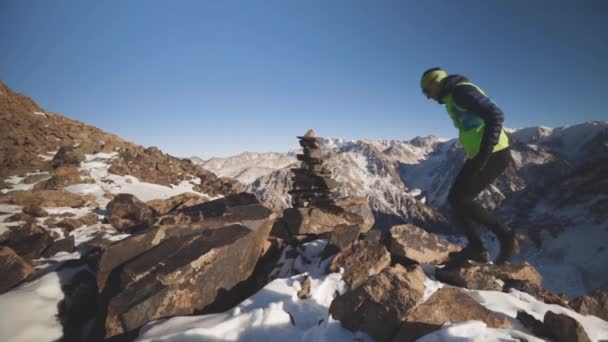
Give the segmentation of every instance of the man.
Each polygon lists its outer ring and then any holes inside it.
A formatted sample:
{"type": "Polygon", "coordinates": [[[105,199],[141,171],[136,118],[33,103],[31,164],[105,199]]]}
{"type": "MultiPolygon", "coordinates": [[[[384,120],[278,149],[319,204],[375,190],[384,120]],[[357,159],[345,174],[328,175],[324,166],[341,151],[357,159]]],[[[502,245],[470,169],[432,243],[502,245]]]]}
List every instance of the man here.
{"type": "Polygon", "coordinates": [[[485,225],[496,234],[500,242],[500,254],[496,260],[496,264],[504,264],[516,254],[518,247],[513,231],[506,225],[502,223],[490,212],[474,201],[475,197],[495,180],[507,167],[511,160],[509,140],[502,127],[504,114],[485,94],[480,88],[461,75],[449,75],[439,68],[431,68],[424,72],[421,79],[421,88],[426,97],[445,105],[446,109],[459,133],[459,140],[464,148],[467,158],[463,167],[457,176],[449,192],[448,199],[458,222],[465,230],[469,243],[462,251],[450,254],[451,260],[472,260],[480,262],[490,262],[490,255],[481,242],[477,224],[485,225]]]}

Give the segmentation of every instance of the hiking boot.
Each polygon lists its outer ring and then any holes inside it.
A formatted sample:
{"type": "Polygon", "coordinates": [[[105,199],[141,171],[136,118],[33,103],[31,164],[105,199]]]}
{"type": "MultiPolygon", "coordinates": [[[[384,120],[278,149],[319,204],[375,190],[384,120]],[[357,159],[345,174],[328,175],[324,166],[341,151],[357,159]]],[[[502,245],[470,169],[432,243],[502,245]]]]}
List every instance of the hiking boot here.
{"type": "Polygon", "coordinates": [[[498,257],[495,262],[495,264],[500,265],[507,264],[513,257],[519,253],[519,245],[517,240],[514,234],[510,234],[500,240],[500,252],[498,257]]]}
{"type": "Polygon", "coordinates": [[[449,253],[449,258],[450,262],[471,260],[482,263],[487,263],[491,260],[489,252],[485,248],[481,247],[482,248],[476,247],[472,247],[469,245],[460,251],[449,253]]]}

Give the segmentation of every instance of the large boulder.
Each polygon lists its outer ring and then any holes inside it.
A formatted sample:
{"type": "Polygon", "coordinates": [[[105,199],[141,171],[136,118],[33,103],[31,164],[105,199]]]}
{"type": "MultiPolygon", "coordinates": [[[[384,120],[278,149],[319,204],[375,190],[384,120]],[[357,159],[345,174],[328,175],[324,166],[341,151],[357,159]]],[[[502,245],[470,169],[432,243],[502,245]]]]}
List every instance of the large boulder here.
{"type": "Polygon", "coordinates": [[[557,342],[591,342],[591,341],[584,328],[576,319],[564,314],[557,314],[551,311],[546,311],[544,318],[544,324],[548,331],[552,332],[553,340],[557,342]]]}
{"type": "Polygon", "coordinates": [[[423,229],[412,224],[406,224],[404,225],[397,225],[390,228],[390,252],[395,255],[406,258],[415,262],[422,264],[441,264],[447,260],[449,253],[460,251],[460,247],[434,234],[427,232],[423,229]]]}
{"type": "Polygon", "coordinates": [[[396,342],[407,341],[414,341],[423,336],[441,328],[442,324],[447,322],[456,323],[471,320],[483,321],[490,328],[508,329],[512,327],[509,321],[504,315],[489,310],[477,302],[461,290],[457,288],[445,286],[435,292],[423,303],[417,306],[415,310],[408,315],[399,332],[392,340],[396,342]]]}
{"type": "Polygon", "coordinates": [[[41,256],[45,258],[51,257],[60,252],[64,252],[71,253],[75,250],[75,241],[74,236],[68,236],[68,237],[58,240],[52,243],[49,247],[45,249],[41,256]]]}
{"type": "Polygon", "coordinates": [[[0,274],[3,274],[0,278],[0,294],[5,292],[27,279],[34,271],[33,267],[28,262],[22,259],[12,248],[0,246],[0,274]]]}
{"type": "Polygon", "coordinates": [[[166,317],[191,314],[205,309],[208,305],[222,300],[221,296],[251,275],[264,247],[265,243],[276,215],[258,203],[245,205],[225,206],[226,199],[219,199],[220,205],[214,206],[213,201],[204,204],[215,207],[216,211],[208,211],[208,216],[198,222],[187,225],[167,225],[151,228],[107,247],[100,258],[97,279],[99,289],[109,300],[105,324],[107,337],[136,329],[149,321],[166,317]]]}
{"type": "Polygon", "coordinates": [[[116,195],[106,206],[107,213],[106,218],[111,225],[119,231],[141,229],[151,226],[154,222],[155,216],[153,210],[135,196],[131,194],[122,193],[116,195]]]}
{"type": "Polygon", "coordinates": [[[334,257],[328,268],[328,272],[339,272],[342,267],[344,270],[342,278],[352,289],[357,287],[368,279],[372,275],[379,273],[385,268],[390,266],[391,260],[390,254],[385,247],[376,241],[371,241],[361,240],[354,243],[334,257]]]}
{"type": "Polygon", "coordinates": [[[31,216],[39,218],[40,217],[46,217],[48,216],[48,212],[41,207],[37,205],[29,205],[23,207],[22,210],[23,213],[31,216]]]}
{"type": "Polygon", "coordinates": [[[602,319],[608,321],[608,293],[602,289],[598,288],[587,295],[575,298],[569,304],[574,310],[584,315],[593,315],[602,319]]]}
{"type": "Polygon", "coordinates": [[[398,330],[401,324],[409,314],[423,298],[425,275],[420,266],[413,266],[407,269],[401,266],[386,268],[381,272],[368,278],[363,284],[335,298],[330,307],[330,312],[333,317],[341,322],[342,326],[352,331],[363,331],[370,335],[375,341],[390,341],[392,337],[398,330]]]}
{"type": "Polygon", "coordinates": [[[367,198],[363,197],[342,197],[334,201],[335,204],[349,212],[354,213],[362,217],[363,223],[359,225],[361,233],[365,233],[371,229],[375,222],[375,219],[367,198]]]}
{"type": "Polygon", "coordinates": [[[240,193],[227,196],[213,201],[205,202],[190,206],[186,206],[162,217],[158,220],[160,224],[188,224],[198,222],[206,218],[221,215],[229,208],[246,205],[254,204],[258,204],[259,202],[255,195],[251,193],[240,193]]]}
{"type": "Polygon", "coordinates": [[[12,191],[4,196],[0,197],[0,203],[4,203],[25,206],[34,205],[42,207],[71,207],[96,206],[95,197],[91,195],[82,195],[76,194],[63,190],[26,190],[28,191],[20,190],[16,191],[12,191]]]}
{"type": "Polygon", "coordinates": [[[79,170],[75,166],[69,165],[61,166],[56,169],[52,177],[49,179],[39,183],[34,186],[35,190],[42,189],[50,190],[61,189],[71,185],[83,183],[83,180],[81,179],[79,170]]]}
{"type": "Polygon", "coordinates": [[[283,211],[283,219],[286,223],[286,227],[290,235],[318,235],[330,232],[336,227],[340,225],[356,225],[363,228],[364,222],[363,217],[357,214],[347,211],[341,207],[337,206],[325,206],[327,207],[297,208],[288,208],[283,211]]]}
{"type": "Polygon", "coordinates": [[[31,260],[41,257],[42,253],[53,243],[53,239],[49,232],[34,223],[26,223],[19,226],[10,227],[10,231],[4,244],[12,249],[23,258],[31,260]]]}
{"type": "Polygon", "coordinates": [[[542,285],[542,277],[538,271],[531,265],[527,262],[509,265],[502,265],[486,264],[467,261],[467,262],[447,266],[436,270],[436,276],[437,280],[456,286],[479,290],[491,290],[502,291],[504,282],[515,280],[527,281],[539,287],[542,285]]]}
{"type": "Polygon", "coordinates": [[[209,201],[208,197],[199,195],[195,193],[184,193],[171,197],[167,199],[157,199],[146,202],[148,206],[155,210],[158,215],[164,215],[177,210],[187,207],[192,206],[209,201]]]}
{"type": "Polygon", "coordinates": [[[86,159],[83,153],[78,148],[69,146],[62,146],[57,152],[52,159],[51,164],[54,168],[58,168],[62,166],[69,166],[67,165],[75,166],[79,166],[81,162],[86,159]]]}
{"type": "Polygon", "coordinates": [[[342,250],[348,247],[349,245],[358,240],[360,234],[360,230],[358,226],[338,225],[333,231],[329,233],[328,243],[323,253],[324,258],[337,253],[342,250]]]}

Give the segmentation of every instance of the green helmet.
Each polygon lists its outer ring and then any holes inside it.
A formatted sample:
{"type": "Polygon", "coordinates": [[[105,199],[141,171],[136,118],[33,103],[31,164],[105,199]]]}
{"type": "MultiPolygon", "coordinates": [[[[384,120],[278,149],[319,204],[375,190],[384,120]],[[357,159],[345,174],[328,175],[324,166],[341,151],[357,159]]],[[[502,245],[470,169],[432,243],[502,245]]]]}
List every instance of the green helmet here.
{"type": "Polygon", "coordinates": [[[448,76],[446,72],[439,68],[433,68],[426,70],[423,74],[421,78],[420,85],[423,90],[428,90],[429,87],[435,84],[439,84],[439,82],[448,76]]]}

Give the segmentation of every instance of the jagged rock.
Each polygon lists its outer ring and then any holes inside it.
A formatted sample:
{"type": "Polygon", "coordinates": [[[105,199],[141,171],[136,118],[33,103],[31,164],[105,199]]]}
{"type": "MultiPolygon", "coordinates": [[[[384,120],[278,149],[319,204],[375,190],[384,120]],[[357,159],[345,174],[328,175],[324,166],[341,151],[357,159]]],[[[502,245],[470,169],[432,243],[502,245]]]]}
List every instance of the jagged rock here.
{"type": "Polygon", "coordinates": [[[12,248],[0,246],[0,274],[3,274],[0,278],[0,294],[5,292],[27,279],[34,271],[33,267],[28,262],[22,259],[12,248]]]}
{"type": "Polygon", "coordinates": [[[423,298],[425,275],[420,266],[413,266],[407,269],[401,266],[386,268],[381,272],[368,278],[363,284],[335,298],[330,307],[330,312],[333,317],[341,322],[342,326],[352,331],[362,330],[368,334],[376,341],[390,341],[393,336],[407,316],[423,298]]]}
{"type": "Polygon", "coordinates": [[[329,233],[328,243],[323,253],[325,257],[335,254],[349,246],[352,243],[358,240],[360,232],[359,226],[353,225],[338,225],[334,230],[329,233]]]}
{"type": "Polygon", "coordinates": [[[576,311],[584,315],[593,315],[602,319],[608,321],[608,293],[602,289],[598,288],[592,292],[588,295],[577,297],[568,304],[576,311]]]}
{"type": "Polygon", "coordinates": [[[39,258],[46,248],[53,243],[53,238],[48,232],[34,223],[28,223],[14,227],[10,227],[10,232],[7,239],[4,243],[22,257],[30,260],[39,258]]]}
{"type": "Polygon", "coordinates": [[[531,295],[537,299],[547,304],[552,304],[559,305],[566,308],[571,308],[568,303],[568,299],[565,295],[561,294],[556,294],[548,290],[538,286],[528,281],[522,280],[516,280],[506,279],[504,282],[503,291],[506,292],[510,289],[515,289],[527,293],[531,295]]]}
{"type": "Polygon", "coordinates": [[[379,273],[385,268],[389,266],[391,261],[390,254],[383,245],[377,242],[361,240],[352,244],[337,255],[328,266],[328,272],[339,272],[341,267],[345,269],[342,275],[342,279],[353,289],[357,287],[368,279],[372,275],[379,273]]]}
{"type": "Polygon", "coordinates": [[[48,212],[41,207],[36,205],[29,205],[24,207],[23,206],[22,212],[33,217],[46,217],[48,216],[48,212]]]}
{"type": "Polygon", "coordinates": [[[83,153],[78,148],[70,146],[62,146],[57,152],[51,161],[51,165],[56,169],[62,166],[79,166],[81,162],[86,159],[83,153]]]}
{"type": "Polygon", "coordinates": [[[425,302],[417,306],[407,317],[393,341],[397,342],[414,341],[423,336],[441,328],[441,325],[447,322],[456,323],[471,320],[482,321],[492,328],[507,329],[511,328],[511,324],[504,315],[488,310],[465,293],[461,289],[444,286],[431,295],[425,302]]]}
{"type": "Polygon", "coordinates": [[[392,254],[409,259],[421,264],[440,264],[446,261],[449,253],[459,251],[460,247],[434,234],[426,232],[425,230],[412,224],[392,226],[390,232],[390,245],[389,249],[392,254]]]}
{"type": "Polygon", "coordinates": [[[545,338],[550,339],[553,337],[550,331],[547,331],[547,328],[542,321],[537,320],[536,318],[524,311],[520,310],[517,313],[516,319],[520,322],[536,336],[545,338]]]}
{"type": "Polygon", "coordinates": [[[203,196],[193,193],[183,193],[163,200],[159,199],[153,200],[146,202],[148,206],[155,210],[158,215],[164,215],[177,210],[187,207],[192,206],[209,201],[208,197],[203,196]]]}
{"type": "Polygon", "coordinates": [[[49,258],[60,252],[66,252],[71,253],[75,250],[75,245],[74,236],[67,236],[69,237],[58,240],[54,242],[42,253],[42,257],[49,258]]]}
{"type": "Polygon", "coordinates": [[[287,229],[291,235],[306,235],[304,234],[318,235],[332,231],[337,225],[356,225],[361,226],[363,223],[363,218],[359,215],[346,211],[340,207],[336,206],[328,206],[321,208],[289,208],[284,210],[283,214],[283,218],[286,224],[287,229]]]}
{"type": "Polygon", "coordinates": [[[122,193],[117,195],[110,201],[106,207],[107,213],[106,218],[110,224],[118,230],[141,229],[152,225],[154,221],[154,214],[153,210],[135,196],[131,194],[122,193]]]}
{"type": "Polygon", "coordinates": [[[68,192],[64,190],[39,190],[27,191],[20,190],[16,191],[12,191],[0,198],[0,203],[4,203],[24,206],[35,205],[43,207],[82,207],[88,205],[93,205],[94,201],[94,196],[84,196],[68,192]]]}
{"type": "MultiPolygon", "coordinates": [[[[104,292],[104,296],[110,297],[105,325],[107,337],[135,329],[150,321],[165,317],[190,314],[200,310],[215,302],[220,301],[223,293],[249,277],[253,272],[276,215],[258,203],[231,207],[225,205],[225,198],[224,203],[216,206],[202,221],[193,224],[161,226],[141,232],[109,246],[101,256],[97,278],[99,290],[104,292]]],[[[215,201],[200,204],[214,206],[215,201]]]]}
{"type": "Polygon", "coordinates": [[[507,265],[484,264],[469,261],[456,265],[450,265],[436,270],[436,276],[437,280],[456,286],[464,287],[469,289],[502,291],[503,286],[498,280],[504,281],[511,280],[524,280],[540,287],[542,282],[542,276],[533,266],[526,262],[517,264],[507,265]]]}
{"type": "Polygon", "coordinates": [[[297,291],[297,295],[299,299],[306,299],[310,297],[311,283],[310,278],[307,274],[304,278],[301,285],[301,289],[297,291]]]}
{"type": "Polygon", "coordinates": [[[35,185],[33,189],[38,190],[42,189],[51,190],[61,189],[71,185],[83,183],[83,181],[80,176],[80,173],[76,167],[71,165],[64,165],[66,166],[61,166],[56,169],[53,175],[50,179],[41,182],[35,185]]]}
{"type": "Polygon", "coordinates": [[[369,231],[375,223],[375,219],[367,198],[363,197],[342,197],[334,201],[336,205],[340,207],[349,212],[357,214],[363,218],[363,223],[359,225],[360,231],[361,233],[365,233],[369,231]]]}
{"type": "Polygon", "coordinates": [[[557,314],[551,311],[547,311],[544,317],[544,324],[552,334],[554,342],[591,342],[591,341],[584,328],[578,321],[571,317],[564,314],[557,314]]]}
{"type": "Polygon", "coordinates": [[[80,227],[85,226],[92,225],[97,223],[99,218],[95,213],[89,213],[77,218],[68,217],[62,220],[55,225],[62,228],[69,232],[80,227]]]}

